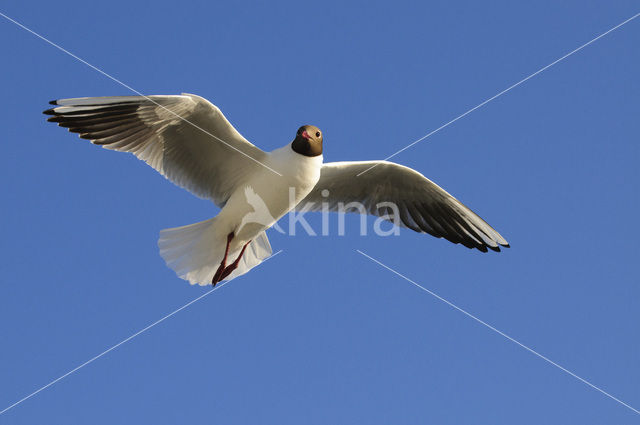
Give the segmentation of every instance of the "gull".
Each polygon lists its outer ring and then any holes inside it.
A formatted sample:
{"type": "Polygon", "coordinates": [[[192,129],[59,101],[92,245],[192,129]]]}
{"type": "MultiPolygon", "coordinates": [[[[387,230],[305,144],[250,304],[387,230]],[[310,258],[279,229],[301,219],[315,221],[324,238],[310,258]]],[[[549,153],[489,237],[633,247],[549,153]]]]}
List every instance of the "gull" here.
{"type": "Polygon", "coordinates": [[[200,96],[185,93],[176,95],[89,97],[61,99],[49,102],[56,106],[45,111],[51,121],[106,149],[132,153],[172,182],[199,197],[213,202],[221,210],[213,218],[189,225],[162,230],[158,242],[160,253],[166,263],[177,275],[193,284],[206,285],[232,279],[249,271],[273,252],[265,231],[291,210],[318,211],[325,202],[333,212],[346,203],[360,202],[364,211],[420,233],[426,233],[485,252],[510,246],[506,240],[482,219],[443,189],[413,169],[388,161],[323,162],[323,134],[316,126],[307,125],[300,126],[292,142],[270,152],[265,152],[248,141],[231,125],[219,108],[200,96]]]}

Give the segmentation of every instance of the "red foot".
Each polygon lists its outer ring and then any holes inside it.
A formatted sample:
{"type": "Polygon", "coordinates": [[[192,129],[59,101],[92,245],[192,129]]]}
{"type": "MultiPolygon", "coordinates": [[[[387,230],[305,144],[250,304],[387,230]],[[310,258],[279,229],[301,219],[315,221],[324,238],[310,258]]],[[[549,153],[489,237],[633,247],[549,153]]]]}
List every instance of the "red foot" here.
{"type": "Polygon", "coordinates": [[[249,244],[252,241],[248,241],[243,247],[240,253],[234,262],[225,268],[220,279],[221,281],[225,278],[230,274],[236,269],[237,269],[239,262],[241,259],[244,253],[246,248],[249,244]]]}
{"type": "Polygon", "coordinates": [[[224,256],[221,262],[219,267],[214,275],[212,279],[212,286],[215,286],[219,282],[226,278],[230,274],[237,268],[242,257],[247,247],[251,241],[247,242],[243,247],[240,253],[236,259],[230,265],[226,266],[226,262],[228,254],[230,244],[234,237],[234,233],[233,232],[228,235],[227,239],[227,243],[224,256]]]}
{"type": "Polygon", "coordinates": [[[214,275],[212,279],[212,286],[215,286],[218,282],[222,280],[222,275],[226,267],[226,262],[228,254],[230,244],[234,237],[234,233],[232,232],[227,236],[227,240],[224,257],[221,262],[219,267],[214,275]]]}

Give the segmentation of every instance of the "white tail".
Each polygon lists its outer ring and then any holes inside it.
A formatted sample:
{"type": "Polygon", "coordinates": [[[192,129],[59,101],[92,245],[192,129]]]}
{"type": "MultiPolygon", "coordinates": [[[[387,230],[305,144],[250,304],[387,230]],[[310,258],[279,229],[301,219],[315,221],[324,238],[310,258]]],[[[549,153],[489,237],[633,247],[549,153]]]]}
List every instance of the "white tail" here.
{"type": "MultiPolygon", "coordinates": [[[[184,226],[161,230],[158,242],[160,254],[171,269],[181,278],[187,280],[192,284],[209,285],[214,274],[223,258],[227,240],[227,233],[219,231],[216,225],[216,217],[207,220],[184,226]]],[[[263,230],[248,246],[236,270],[223,280],[230,280],[247,272],[261,262],[273,252],[265,232],[263,230]]],[[[235,259],[239,253],[241,247],[232,248],[228,255],[229,263],[235,259]]]]}

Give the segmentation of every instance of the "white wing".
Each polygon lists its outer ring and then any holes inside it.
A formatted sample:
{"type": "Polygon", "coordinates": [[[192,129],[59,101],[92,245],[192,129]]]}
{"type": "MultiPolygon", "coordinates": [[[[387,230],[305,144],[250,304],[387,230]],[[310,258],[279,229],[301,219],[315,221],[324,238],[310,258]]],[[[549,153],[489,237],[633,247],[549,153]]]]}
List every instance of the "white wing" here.
{"type": "Polygon", "coordinates": [[[217,107],[200,96],[184,94],[167,96],[147,96],[96,97],[64,99],[50,102],[58,106],[43,113],[54,116],[48,120],[79,134],[80,137],[109,149],[133,153],[175,184],[188,190],[200,197],[212,200],[221,207],[231,194],[253,170],[261,167],[266,154],[241,136],[228,121],[217,107]]]}
{"type": "Polygon", "coordinates": [[[321,202],[328,202],[330,211],[338,211],[342,202],[343,207],[350,202],[359,202],[363,204],[368,213],[382,217],[390,215],[392,211],[388,208],[378,208],[378,203],[391,202],[398,206],[400,217],[394,221],[417,232],[425,232],[437,237],[442,237],[454,243],[460,243],[469,248],[476,248],[486,253],[488,248],[500,252],[500,246],[509,247],[507,241],[481,218],[437,185],[413,169],[394,163],[383,161],[363,161],[361,162],[336,162],[323,164],[320,180],[310,194],[300,202],[296,209],[316,211],[321,210],[321,202]],[[328,197],[321,196],[324,189],[328,190],[328,197]],[[360,176],[356,175],[370,169],[360,176]]]}

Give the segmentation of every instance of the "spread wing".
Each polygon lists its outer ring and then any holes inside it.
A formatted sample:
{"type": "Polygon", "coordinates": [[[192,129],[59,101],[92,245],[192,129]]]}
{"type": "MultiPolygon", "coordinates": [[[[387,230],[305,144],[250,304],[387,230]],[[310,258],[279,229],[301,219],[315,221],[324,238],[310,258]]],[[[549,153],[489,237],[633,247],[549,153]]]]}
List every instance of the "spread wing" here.
{"type": "Polygon", "coordinates": [[[47,120],[57,123],[93,143],[108,149],[132,153],[177,185],[202,198],[210,199],[221,207],[233,192],[253,170],[262,167],[266,153],[244,139],[229,122],[218,108],[205,99],[196,95],[184,94],[165,96],[147,96],[96,97],[64,99],[50,102],[57,106],[43,113],[53,116],[47,120]]]}
{"type": "Polygon", "coordinates": [[[338,211],[350,202],[358,202],[363,205],[367,213],[387,218],[388,220],[418,232],[425,233],[486,252],[490,249],[500,252],[500,246],[509,247],[508,242],[481,218],[447,192],[415,170],[398,164],[384,161],[364,161],[360,162],[336,162],[323,164],[320,180],[310,194],[300,202],[296,209],[310,211],[320,211],[322,202],[328,202],[330,211],[338,211]],[[393,209],[379,203],[394,203],[400,216],[394,218],[393,209]],[[364,170],[369,170],[359,176],[364,170]]]}

